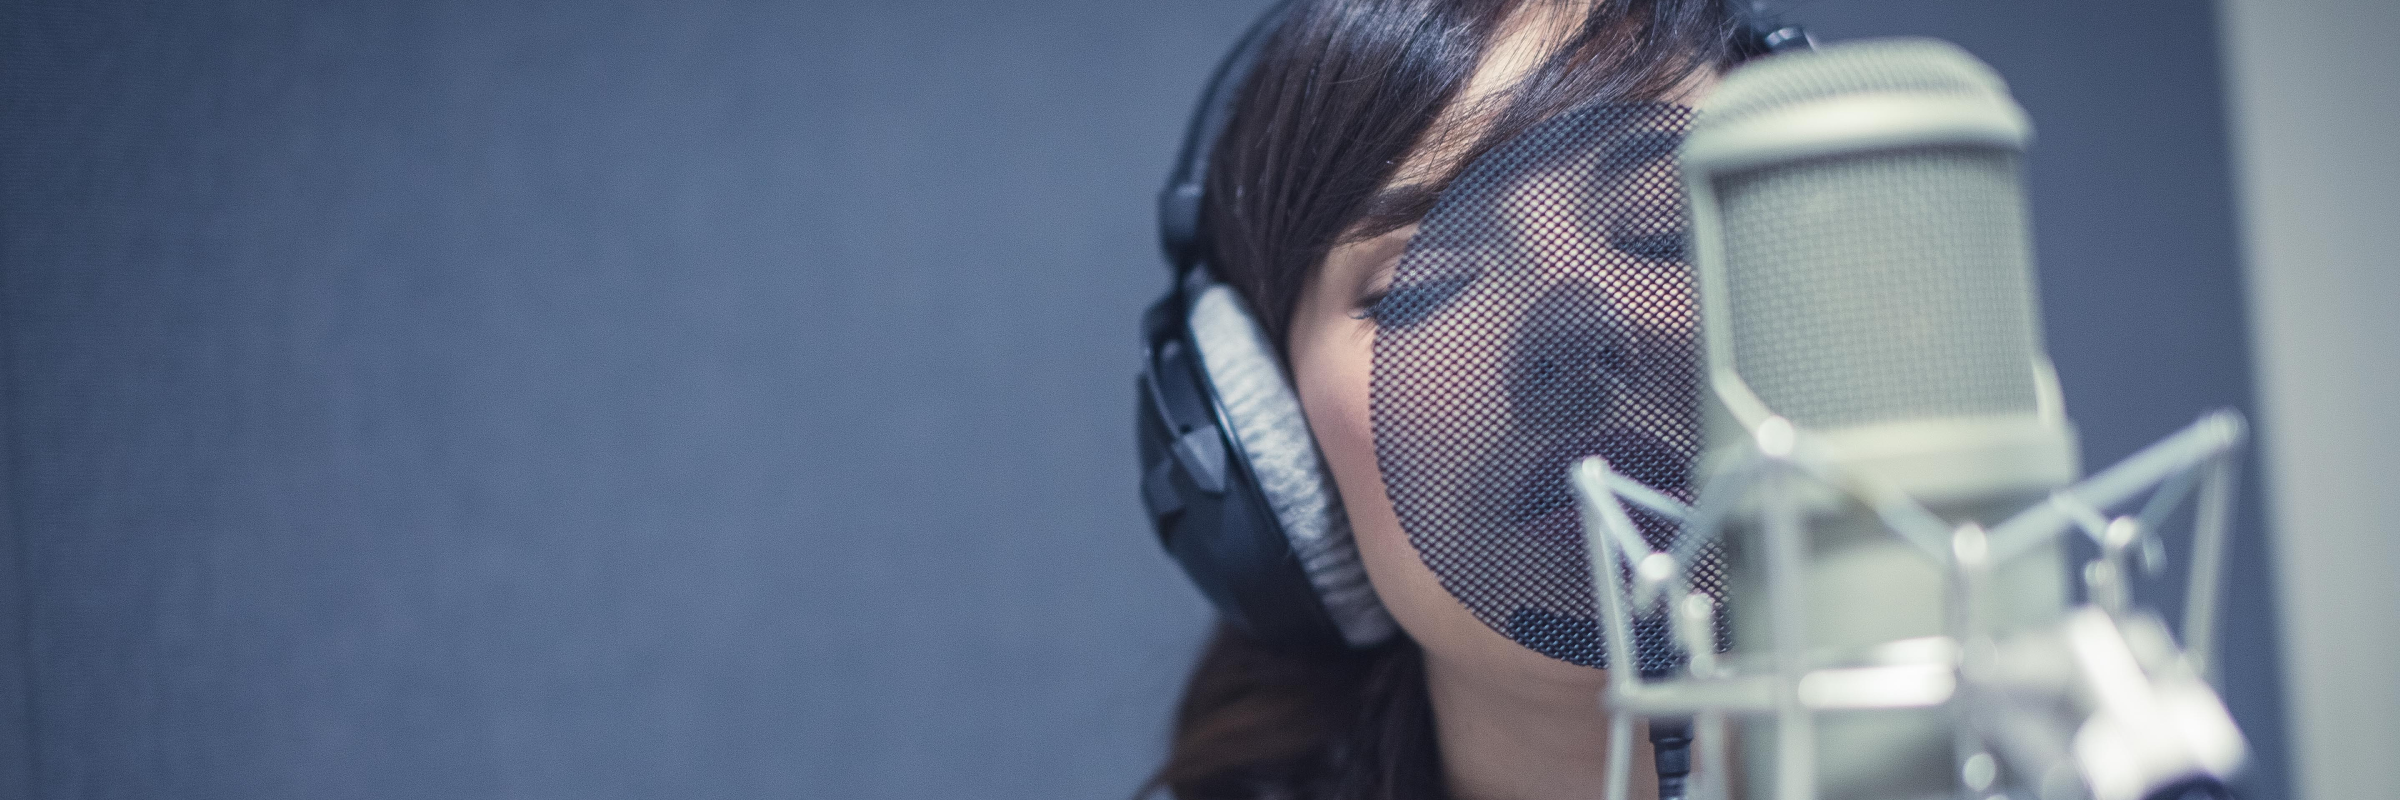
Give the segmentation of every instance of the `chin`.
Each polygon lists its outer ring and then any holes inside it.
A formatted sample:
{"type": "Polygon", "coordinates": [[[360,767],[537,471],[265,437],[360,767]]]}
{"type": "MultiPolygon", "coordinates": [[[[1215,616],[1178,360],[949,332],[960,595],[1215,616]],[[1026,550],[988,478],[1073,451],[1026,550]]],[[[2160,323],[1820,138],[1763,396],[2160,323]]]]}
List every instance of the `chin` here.
{"type": "MultiPolygon", "coordinates": [[[[1472,613],[1444,587],[1410,544],[1387,503],[1379,509],[1352,508],[1354,531],[1372,585],[1398,624],[1426,653],[1429,670],[1474,682],[1497,681],[1540,692],[1574,691],[1592,697],[1605,688],[1608,672],[1553,658],[1512,641],[1474,617],[1472,613]]],[[[1366,496],[1381,500],[1381,492],[1366,496]]]]}

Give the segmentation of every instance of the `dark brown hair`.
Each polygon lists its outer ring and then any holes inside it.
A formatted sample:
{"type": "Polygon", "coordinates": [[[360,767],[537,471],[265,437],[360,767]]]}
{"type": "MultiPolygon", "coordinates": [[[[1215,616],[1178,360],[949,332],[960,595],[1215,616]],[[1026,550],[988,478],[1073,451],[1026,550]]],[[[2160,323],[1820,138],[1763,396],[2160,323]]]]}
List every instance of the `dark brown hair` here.
{"type": "MultiPolygon", "coordinates": [[[[1532,73],[1479,108],[1463,109],[1476,123],[1437,130],[1509,16],[1529,3],[1579,0],[1296,0],[1278,24],[1237,94],[1231,115],[1212,152],[1205,181],[1203,233],[1216,276],[1240,292],[1280,350],[1298,297],[1333,245],[1398,229],[1426,214],[1443,187],[1474,157],[1544,119],[1587,101],[1661,99],[1701,70],[1729,63],[1735,23],[1722,0],[1596,0],[1581,22],[1532,73]],[[1437,146],[1460,155],[1433,177],[1385,192],[1410,153],[1437,146]]],[[[1165,789],[1181,800],[1437,800],[1446,797],[1420,649],[1404,635],[1371,651],[1332,654],[1277,651],[1220,625],[1195,667],[1177,711],[1170,754],[1142,795],[1165,789]]]]}
{"type": "Polygon", "coordinates": [[[1410,224],[1427,212],[1443,187],[1476,156],[1552,115],[1586,102],[1654,100],[1667,95],[1698,72],[1730,61],[1734,22],[1721,0],[1594,0],[1579,26],[1518,84],[1463,111],[1479,124],[1434,126],[1453,105],[1508,16],[1527,4],[1584,0],[1295,0],[1238,91],[1229,121],[1216,140],[1205,181],[1202,229],[1217,277],[1239,291],[1280,347],[1297,297],[1331,248],[1342,241],[1367,238],[1410,224]],[[1383,192],[1412,152],[1435,147],[1460,154],[1437,176],[1383,192]]]}

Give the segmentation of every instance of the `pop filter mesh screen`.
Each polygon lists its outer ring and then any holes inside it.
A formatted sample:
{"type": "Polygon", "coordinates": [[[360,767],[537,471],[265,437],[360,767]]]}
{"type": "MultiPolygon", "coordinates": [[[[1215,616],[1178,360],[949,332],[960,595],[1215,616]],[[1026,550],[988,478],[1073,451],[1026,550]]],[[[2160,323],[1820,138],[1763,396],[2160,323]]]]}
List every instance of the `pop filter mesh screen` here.
{"type": "MultiPolygon", "coordinates": [[[[1695,275],[1685,255],[1687,213],[1673,157],[1693,112],[1670,104],[1598,103],[1553,118],[1478,158],[1445,190],[1396,265],[1390,289],[1367,311],[1376,324],[1370,405],[1379,467],[1402,527],[1426,564],[1477,619],[1526,647],[1565,661],[1599,668],[1607,665],[1587,551],[1566,472],[1585,456],[1601,455],[1620,473],[1687,502],[1699,439],[1700,362],[1695,275]]],[[[1669,657],[1662,624],[1636,624],[1639,667],[1661,669],[1669,657]]],[[[1722,598],[1722,558],[1710,551],[1691,569],[1695,588],[1722,598]]],[[[1674,525],[1636,511],[1633,517],[1655,549],[1670,546],[1674,525]]]]}

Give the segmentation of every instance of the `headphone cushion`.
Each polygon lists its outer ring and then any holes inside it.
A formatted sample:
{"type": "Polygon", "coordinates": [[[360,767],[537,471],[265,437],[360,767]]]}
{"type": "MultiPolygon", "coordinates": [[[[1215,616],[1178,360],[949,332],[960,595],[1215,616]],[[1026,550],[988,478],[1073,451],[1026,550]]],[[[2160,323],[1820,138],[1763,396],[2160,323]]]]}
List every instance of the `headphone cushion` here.
{"type": "Polygon", "coordinates": [[[1307,426],[1302,409],[1262,329],[1230,287],[1213,281],[1195,295],[1187,315],[1192,341],[1238,457],[1246,465],[1308,579],[1346,642],[1356,648],[1386,641],[1397,628],[1369,583],[1344,509],[1307,426]]]}

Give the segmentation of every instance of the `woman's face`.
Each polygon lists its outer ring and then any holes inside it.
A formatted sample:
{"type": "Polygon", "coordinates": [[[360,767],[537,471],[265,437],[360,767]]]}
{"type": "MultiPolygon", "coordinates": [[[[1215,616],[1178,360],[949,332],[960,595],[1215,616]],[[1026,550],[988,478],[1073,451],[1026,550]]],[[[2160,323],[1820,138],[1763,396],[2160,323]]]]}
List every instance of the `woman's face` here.
{"type": "Polygon", "coordinates": [[[1358,547],[1375,590],[1401,627],[1424,648],[1434,671],[1532,685],[1568,685],[1597,692],[1604,676],[1602,672],[1548,657],[1506,638],[1478,619],[1444,587],[1416,550],[1402,526],[1379,469],[1371,404],[1376,322],[1365,315],[1373,300],[1387,286],[1416,226],[1409,226],[1375,238],[1335,247],[1315,278],[1303,291],[1290,326],[1288,344],[1296,391],[1347,509],[1358,547]]]}
{"type": "MultiPolygon", "coordinates": [[[[1606,673],[1541,654],[1494,631],[1450,593],[1410,540],[1380,471],[1373,411],[1378,391],[1373,382],[1379,324],[1369,313],[1376,299],[1390,289],[1419,226],[1411,225],[1382,235],[1335,246],[1300,296],[1289,325],[1287,345],[1297,393],[1348,511],[1365,566],[1377,592],[1397,621],[1424,649],[1437,680],[1445,674],[1521,687],[1550,686],[1585,692],[1598,690],[1606,673]]],[[[1688,358],[1693,338],[1689,286],[1678,264],[1649,268],[1666,279],[1587,281],[1537,274],[1566,259],[1536,258],[1520,278],[1588,290],[1589,302],[1651,312],[1617,316],[1635,339],[1657,343],[1656,350],[1688,358]]],[[[1438,416],[1450,452],[1474,452],[1491,464],[1522,463],[1519,431],[1484,408],[1446,409],[1431,399],[1409,409],[1438,416]]],[[[1506,38],[1467,88],[1469,98],[1505,85],[1530,64],[1526,34],[1506,38]]],[[[1493,352],[1462,359],[1444,359],[1436,381],[1506,385],[1510,354],[1493,352]],[[1481,378],[1461,373],[1480,369],[1495,373],[1481,378]]],[[[1430,505],[1473,516],[1482,496],[1510,498],[1524,493],[1472,486],[1457,498],[1435,498],[1430,505]]],[[[1455,154],[1419,152],[1403,167],[1395,185],[1439,172],[1455,154]]],[[[1579,535],[1555,558],[1538,558],[1536,568],[1582,571],[1579,535]]],[[[1618,218],[1680,221],[1680,206],[1663,215],[1647,208],[1618,218]]],[[[1627,428],[1626,420],[1596,419],[1575,423],[1602,430],[1627,428]]],[[[1418,383],[1396,377],[1381,389],[1383,402],[1392,404],[1394,387],[1418,383]]],[[[1430,525],[1420,492],[1412,524],[1430,525]]],[[[1532,200],[1502,196],[1493,205],[1500,210],[1532,200]]],[[[1508,470],[1462,466],[1469,474],[1496,474],[1508,470]]],[[[1655,239],[1674,231],[1645,231],[1631,240],[1655,239]]],[[[1654,255],[1624,258],[1625,263],[1655,263],[1654,255]]],[[[1645,168],[1671,175],[1671,166],[1660,161],[1645,168]]],[[[1473,136],[1440,136],[1434,141],[1459,141],[1473,136]]],[[[1472,125],[1471,121],[1444,120],[1449,126],[1472,125]]],[[[1689,390],[1689,382],[1678,382],[1674,393],[1689,390]]],[[[1563,468],[1556,471],[1563,493],[1563,468]]]]}

